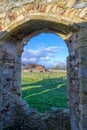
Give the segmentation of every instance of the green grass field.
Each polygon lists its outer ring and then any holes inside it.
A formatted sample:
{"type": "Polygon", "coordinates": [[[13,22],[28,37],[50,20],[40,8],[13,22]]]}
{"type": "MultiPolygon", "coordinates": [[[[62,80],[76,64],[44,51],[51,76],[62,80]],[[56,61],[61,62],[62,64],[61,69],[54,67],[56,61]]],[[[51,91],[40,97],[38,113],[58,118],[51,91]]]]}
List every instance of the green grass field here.
{"type": "Polygon", "coordinates": [[[38,73],[33,72],[35,73],[30,72],[26,73],[23,72],[22,75],[22,96],[24,100],[26,100],[30,107],[36,108],[39,112],[45,112],[46,110],[50,110],[52,106],[53,107],[66,108],[68,107],[67,102],[67,96],[66,92],[67,94],[66,81],[66,73],[64,72],[50,72],[42,73],[36,72],[38,73]]]}

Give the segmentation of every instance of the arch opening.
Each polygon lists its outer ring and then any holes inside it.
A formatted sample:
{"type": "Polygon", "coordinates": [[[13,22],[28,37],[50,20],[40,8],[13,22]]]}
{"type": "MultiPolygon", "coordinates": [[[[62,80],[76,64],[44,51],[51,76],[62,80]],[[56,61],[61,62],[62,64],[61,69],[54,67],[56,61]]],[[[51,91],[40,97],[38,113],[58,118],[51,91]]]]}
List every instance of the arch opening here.
{"type": "Polygon", "coordinates": [[[23,99],[27,101],[30,107],[33,107],[39,110],[40,112],[44,112],[51,109],[52,108],[56,107],[61,108],[68,108],[67,99],[67,64],[66,57],[68,56],[68,52],[66,44],[63,40],[62,38],[61,38],[56,34],[52,32],[51,33],[43,32],[44,33],[40,33],[30,39],[29,40],[29,41],[24,48],[24,52],[22,54],[22,93],[23,99]]]}

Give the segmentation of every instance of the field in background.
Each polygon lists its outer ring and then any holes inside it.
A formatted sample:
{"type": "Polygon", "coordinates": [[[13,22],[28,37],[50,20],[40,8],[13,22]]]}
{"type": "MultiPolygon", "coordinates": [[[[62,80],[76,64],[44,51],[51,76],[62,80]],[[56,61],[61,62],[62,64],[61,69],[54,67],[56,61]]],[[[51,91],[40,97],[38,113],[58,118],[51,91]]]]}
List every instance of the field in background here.
{"type": "Polygon", "coordinates": [[[39,112],[45,112],[46,110],[50,110],[52,106],[53,107],[66,108],[68,107],[67,102],[67,96],[66,92],[67,94],[66,85],[66,72],[47,72],[43,73],[37,72],[38,73],[29,72],[25,73],[27,72],[22,72],[22,96],[24,100],[26,100],[30,107],[36,108],[39,112]]]}

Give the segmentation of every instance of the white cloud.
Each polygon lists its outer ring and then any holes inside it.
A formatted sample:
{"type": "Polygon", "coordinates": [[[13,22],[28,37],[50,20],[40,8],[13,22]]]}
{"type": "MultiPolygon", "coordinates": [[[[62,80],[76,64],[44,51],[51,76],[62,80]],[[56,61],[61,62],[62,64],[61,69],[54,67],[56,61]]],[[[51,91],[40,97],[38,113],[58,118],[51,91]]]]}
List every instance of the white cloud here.
{"type": "Polygon", "coordinates": [[[42,47],[37,50],[31,50],[33,49],[26,50],[28,49],[24,50],[24,51],[22,55],[22,63],[39,63],[40,65],[40,63],[45,65],[47,62],[47,65],[49,61],[50,63],[51,58],[53,58],[55,53],[59,52],[62,48],[54,46],[55,47],[50,47],[46,48],[42,47]]]}
{"type": "Polygon", "coordinates": [[[46,61],[50,60],[51,56],[44,56],[46,57],[42,57],[38,60],[42,61],[46,61]]]}

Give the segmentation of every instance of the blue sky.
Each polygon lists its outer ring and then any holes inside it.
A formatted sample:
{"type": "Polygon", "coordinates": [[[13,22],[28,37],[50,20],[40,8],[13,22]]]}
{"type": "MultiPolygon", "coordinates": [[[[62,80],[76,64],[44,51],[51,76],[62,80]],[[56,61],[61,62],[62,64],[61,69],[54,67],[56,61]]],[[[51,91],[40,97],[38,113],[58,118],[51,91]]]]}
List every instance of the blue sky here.
{"type": "Polygon", "coordinates": [[[45,65],[47,67],[51,67],[56,65],[62,62],[65,63],[66,63],[66,58],[68,55],[68,49],[65,42],[57,35],[52,33],[42,33],[30,39],[26,46],[24,47],[24,51],[22,55],[22,63],[35,63],[45,65]]]}

